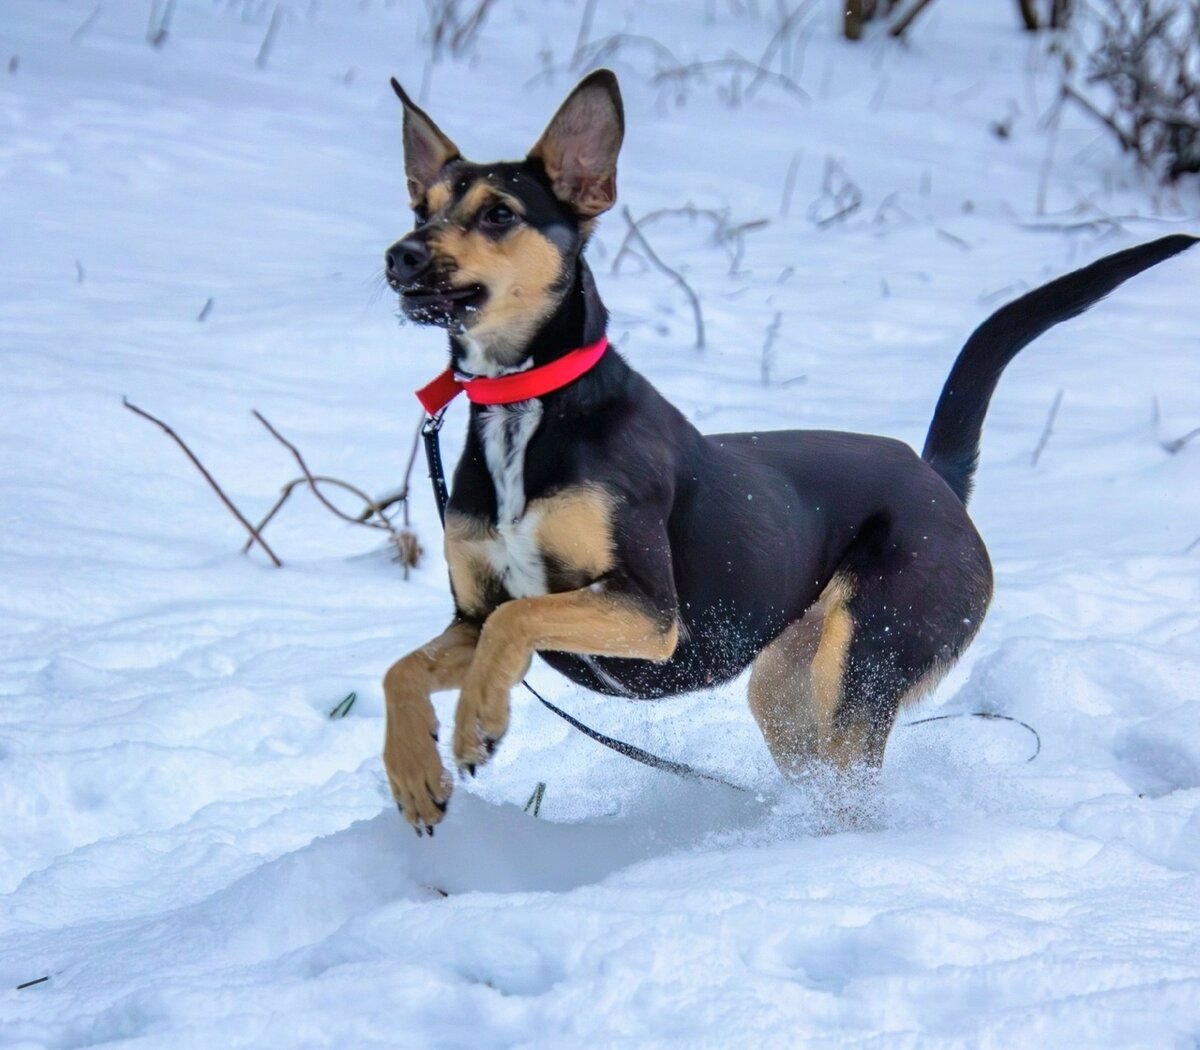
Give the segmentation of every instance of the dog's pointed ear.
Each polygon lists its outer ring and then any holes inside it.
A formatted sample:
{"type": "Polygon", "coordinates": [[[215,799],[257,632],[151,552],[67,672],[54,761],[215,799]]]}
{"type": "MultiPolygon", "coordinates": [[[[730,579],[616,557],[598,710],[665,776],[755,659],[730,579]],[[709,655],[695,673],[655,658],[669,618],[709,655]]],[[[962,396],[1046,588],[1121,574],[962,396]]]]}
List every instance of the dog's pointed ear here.
{"type": "Polygon", "coordinates": [[[611,208],[616,200],[616,165],[624,131],[623,107],[616,75],[609,70],[601,69],[591,73],[580,82],[563,103],[529,154],[529,158],[541,161],[559,199],[571,205],[581,218],[590,219],[611,208]]]}
{"type": "Polygon", "coordinates": [[[414,104],[395,78],[391,78],[391,85],[404,107],[403,130],[403,142],[407,183],[411,201],[414,205],[435,181],[445,164],[461,156],[457,146],[443,133],[426,113],[414,104]]]}

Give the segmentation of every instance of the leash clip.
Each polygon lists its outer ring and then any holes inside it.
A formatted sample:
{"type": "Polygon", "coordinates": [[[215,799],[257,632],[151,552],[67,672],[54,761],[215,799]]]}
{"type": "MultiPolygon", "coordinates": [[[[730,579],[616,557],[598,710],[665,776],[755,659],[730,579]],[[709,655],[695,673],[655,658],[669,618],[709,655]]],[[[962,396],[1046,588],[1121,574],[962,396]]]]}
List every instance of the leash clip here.
{"type": "Polygon", "coordinates": [[[424,445],[429,476],[440,519],[444,526],[449,495],[440,451],[439,432],[444,422],[447,406],[443,407],[428,415],[421,429],[421,435],[424,445]]]}

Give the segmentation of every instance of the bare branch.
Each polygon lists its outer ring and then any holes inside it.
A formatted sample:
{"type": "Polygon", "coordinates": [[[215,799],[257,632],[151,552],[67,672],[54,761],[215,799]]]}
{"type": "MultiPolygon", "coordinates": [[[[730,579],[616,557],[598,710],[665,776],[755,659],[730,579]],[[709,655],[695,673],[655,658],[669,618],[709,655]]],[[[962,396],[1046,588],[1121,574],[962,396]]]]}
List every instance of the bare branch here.
{"type": "MultiPolygon", "coordinates": [[[[317,477],[312,474],[299,450],[290,442],[257,410],[251,410],[254,417],[286,448],[291,452],[316,498],[329,510],[341,519],[353,524],[362,524],[394,534],[394,530],[380,512],[383,524],[368,521],[362,522],[352,515],[348,515],[327,499],[320,490],[317,477]]],[[[330,478],[322,479],[351,491],[378,514],[378,509],[369,496],[348,483],[330,478]]]]}
{"type": "Polygon", "coordinates": [[[255,60],[256,67],[262,69],[266,67],[282,18],[281,6],[277,3],[274,9],[266,32],[255,60]]]}
{"type": "Polygon", "coordinates": [[[1168,454],[1175,455],[1188,445],[1191,441],[1200,436],[1200,427],[1195,428],[1183,435],[1173,439],[1164,439],[1161,434],[1160,423],[1160,413],[1158,400],[1156,396],[1153,400],[1153,412],[1152,419],[1158,443],[1168,454]]]}
{"type": "Polygon", "coordinates": [[[1064,391],[1059,388],[1051,406],[1040,437],[1031,455],[1031,466],[1037,466],[1040,457],[1049,440],[1053,430],[1053,426],[1063,399],[1064,391]]]}
{"type": "Polygon", "coordinates": [[[705,346],[705,329],[700,301],[695,292],[681,274],[669,267],[658,257],[640,229],[637,222],[627,207],[623,207],[622,212],[632,235],[640,245],[648,260],[662,272],[674,281],[685,293],[691,305],[694,316],[696,339],[695,348],[702,351],[705,346]]]}
{"type": "Polygon", "coordinates": [[[808,219],[820,228],[825,228],[846,219],[862,206],[863,195],[859,187],[833,157],[827,157],[821,193],[810,205],[807,212],[808,219]]]}
{"type": "Polygon", "coordinates": [[[892,38],[901,39],[915,20],[929,5],[933,0],[915,0],[913,6],[890,27],[889,34],[892,38]]]}
{"type": "Polygon", "coordinates": [[[774,346],[781,327],[782,317],[782,311],[776,311],[772,321],[767,330],[762,350],[760,368],[761,379],[764,386],[770,385],[773,366],[775,361],[774,346]]]}
{"type": "Polygon", "coordinates": [[[161,420],[123,398],[123,405],[129,410],[155,424],[174,440],[197,468],[224,504],[250,534],[268,556],[276,567],[282,567],[282,563],[257,530],[245,517],[224,492],[213,477],[187,445],[171,427],[161,420]]]}

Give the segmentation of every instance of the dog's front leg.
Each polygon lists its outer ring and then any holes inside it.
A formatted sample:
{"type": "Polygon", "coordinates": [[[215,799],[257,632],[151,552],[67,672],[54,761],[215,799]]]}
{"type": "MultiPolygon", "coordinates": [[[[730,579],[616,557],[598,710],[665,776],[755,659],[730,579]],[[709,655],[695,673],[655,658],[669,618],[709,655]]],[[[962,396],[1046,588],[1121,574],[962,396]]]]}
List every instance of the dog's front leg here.
{"type": "Polygon", "coordinates": [[[471,772],[488,759],[509,725],[509,691],[524,676],[534,652],[541,650],[662,661],[672,656],[679,638],[676,615],[663,616],[641,598],[607,593],[598,585],[577,590],[509,601],[496,608],[485,622],[460,697],[456,713],[454,753],[457,764],[471,772]]]}
{"type": "Polygon", "coordinates": [[[443,768],[437,749],[438,723],[430,698],[433,692],[462,686],[479,640],[479,627],[457,620],[439,636],[395,663],[385,675],[386,730],[383,760],[393,795],[405,816],[419,831],[423,828],[432,834],[433,826],[442,819],[452,788],[452,781],[443,768]]]}

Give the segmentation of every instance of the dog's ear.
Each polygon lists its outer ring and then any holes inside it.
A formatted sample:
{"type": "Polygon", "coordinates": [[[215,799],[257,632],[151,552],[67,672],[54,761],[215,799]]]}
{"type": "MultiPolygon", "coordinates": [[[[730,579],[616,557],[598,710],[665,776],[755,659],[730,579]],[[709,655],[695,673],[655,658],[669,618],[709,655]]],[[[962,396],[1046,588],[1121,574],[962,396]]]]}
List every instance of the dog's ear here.
{"type": "Polygon", "coordinates": [[[529,154],[529,158],[541,161],[559,199],[571,205],[582,219],[590,219],[611,208],[616,200],[616,164],[624,133],[623,109],[617,78],[610,70],[602,69],[591,73],[580,82],[560,107],[529,154]]]}
{"type": "Polygon", "coordinates": [[[413,103],[396,79],[391,77],[391,86],[404,106],[403,139],[407,184],[411,201],[414,205],[435,181],[445,164],[461,156],[457,147],[437,126],[428,115],[413,103]]]}

